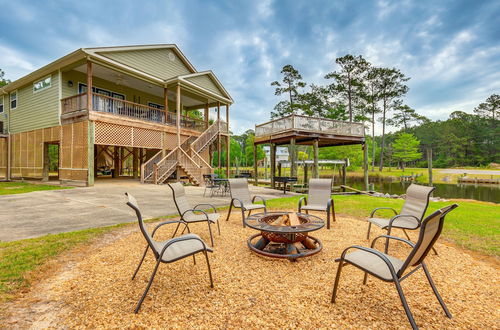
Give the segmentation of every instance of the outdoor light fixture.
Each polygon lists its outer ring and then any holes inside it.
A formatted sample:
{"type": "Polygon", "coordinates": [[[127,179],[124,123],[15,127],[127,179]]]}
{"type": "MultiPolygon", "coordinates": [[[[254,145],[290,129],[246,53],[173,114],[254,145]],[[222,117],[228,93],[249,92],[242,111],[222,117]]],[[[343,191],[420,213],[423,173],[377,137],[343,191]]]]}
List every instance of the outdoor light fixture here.
{"type": "Polygon", "coordinates": [[[68,87],[73,87],[73,81],[71,80],[70,79],[67,83],[68,87]]]}

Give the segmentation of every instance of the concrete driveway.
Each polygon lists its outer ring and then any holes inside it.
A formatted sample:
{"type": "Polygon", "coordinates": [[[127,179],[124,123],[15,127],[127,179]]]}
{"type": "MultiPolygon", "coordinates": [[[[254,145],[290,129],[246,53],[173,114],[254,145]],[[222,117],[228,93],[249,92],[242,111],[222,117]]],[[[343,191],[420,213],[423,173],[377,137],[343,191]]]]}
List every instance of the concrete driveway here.
{"type": "MultiPolygon", "coordinates": [[[[173,214],[177,213],[170,188],[165,185],[160,186],[140,183],[133,180],[119,179],[121,180],[97,181],[94,187],[46,191],[40,191],[22,194],[0,196],[0,241],[9,241],[37,237],[48,234],[59,233],[136,221],[135,213],[127,206],[125,192],[131,193],[137,200],[145,219],[173,214]]],[[[203,197],[204,187],[186,187],[186,192],[189,200],[193,206],[200,203],[211,203],[217,207],[229,205],[230,197],[203,197]]],[[[268,199],[283,197],[282,192],[265,188],[250,186],[251,194],[258,194],[268,199]]]]}

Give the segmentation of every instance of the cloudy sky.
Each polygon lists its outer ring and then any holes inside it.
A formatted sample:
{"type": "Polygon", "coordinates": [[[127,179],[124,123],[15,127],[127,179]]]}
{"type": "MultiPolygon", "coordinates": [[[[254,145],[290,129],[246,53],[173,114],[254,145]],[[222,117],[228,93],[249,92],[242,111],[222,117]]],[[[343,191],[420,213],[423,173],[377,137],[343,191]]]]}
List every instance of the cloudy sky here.
{"type": "Polygon", "coordinates": [[[500,93],[500,0],[438,1],[368,1],[305,0],[197,1],[192,0],[174,1],[44,1],[0,0],[0,68],[4,70],[8,79],[14,80],[70,52],[82,47],[140,44],[176,43],[198,70],[212,69],[236,101],[232,109],[232,130],[238,133],[268,119],[273,106],[279,101],[269,83],[280,78],[280,69],[290,63],[299,70],[307,83],[325,84],[323,75],[336,69],[334,59],[349,53],[362,55],[375,65],[397,67],[410,77],[409,85],[410,89],[405,101],[420,113],[435,120],[447,118],[452,111],[459,110],[469,112],[492,93],[500,93]]]}

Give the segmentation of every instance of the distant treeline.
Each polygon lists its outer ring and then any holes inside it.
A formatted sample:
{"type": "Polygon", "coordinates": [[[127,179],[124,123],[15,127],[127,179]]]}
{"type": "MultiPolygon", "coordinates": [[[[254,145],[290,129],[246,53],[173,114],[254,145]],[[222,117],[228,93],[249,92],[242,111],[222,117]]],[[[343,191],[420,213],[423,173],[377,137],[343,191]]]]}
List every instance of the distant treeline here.
{"type": "MultiPolygon", "coordinates": [[[[422,158],[414,162],[417,167],[423,167],[427,166],[426,148],[431,148],[433,153],[433,167],[439,167],[470,166],[485,166],[491,163],[500,163],[500,120],[489,117],[467,113],[460,111],[454,111],[447,120],[441,121],[429,121],[398,132],[386,135],[386,142],[390,149],[392,145],[402,131],[413,134],[420,142],[420,149],[422,154],[422,158]]],[[[375,137],[376,145],[380,144],[381,137],[375,137]]],[[[390,150],[385,161],[390,161],[390,150]]]]}

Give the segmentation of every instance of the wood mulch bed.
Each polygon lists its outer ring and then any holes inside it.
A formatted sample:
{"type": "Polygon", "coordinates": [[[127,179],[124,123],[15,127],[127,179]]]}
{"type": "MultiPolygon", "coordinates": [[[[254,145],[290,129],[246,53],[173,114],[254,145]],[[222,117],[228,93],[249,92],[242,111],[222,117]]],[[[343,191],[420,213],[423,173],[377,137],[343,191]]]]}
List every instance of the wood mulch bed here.
{"type": "MultiPolygon", "coordinates": [[[[320,254],[294,262],[263,257],[251,252],[246,245],[246,238],[256,231],[242,227],[240,215],[235,213],[228,222],[221,221],[222,236],[215,235],[215,251],[210,257],[215,285],[214,290],[209,287],[206,265],[200,254],[195,266],[191,257],[172,264],[162,264],[139,314],[134,314],[133,310],[146,285],[154,265],[152,254],[148,256],[136,279],[131,282],[131,277],[146,244],[139,230],[122,229],[122,234],[104,243],[99,243],[75,250],[69,267],[68,256],[60,257],[57,271],[51,271],[28,292],[6,307],[3,327],[16,327],[123,328],[321,328],[410,328],[393,284],[370,278],[366,286],[362,285],[363,272],[351,266],[345,267],[342,273],[337,303],[330,304],[331,292],[337,268],[335,261],[345,247],[356,244],[368,247],[369,243],[365,238],[367,222],[339,216],[331,230],[323,229],[312,234],[322,240],[324,247],[320,254]]],[[[422,328],[500,328],[498,267],[490,262],[478,260],[465,251],[439,242],[436,247],[440,255],[429,254],[427,264],[439,290],[453,315],[451,320],[445,316],[428,283],[423,272],[419,271],[404,281],[402,285],[417,323],[422,328]]],[[[209,242],[206,224],[191,225],[193,231],[209,242]]],[[[404,245],[393,244],[391,253],[401,256],[409,251],[404,245]]],[[[160,233],[165,238],[171,234],[173,226],[160,233]]],[[[371,234],[383,233],[374,229],[371,234]]]]}

